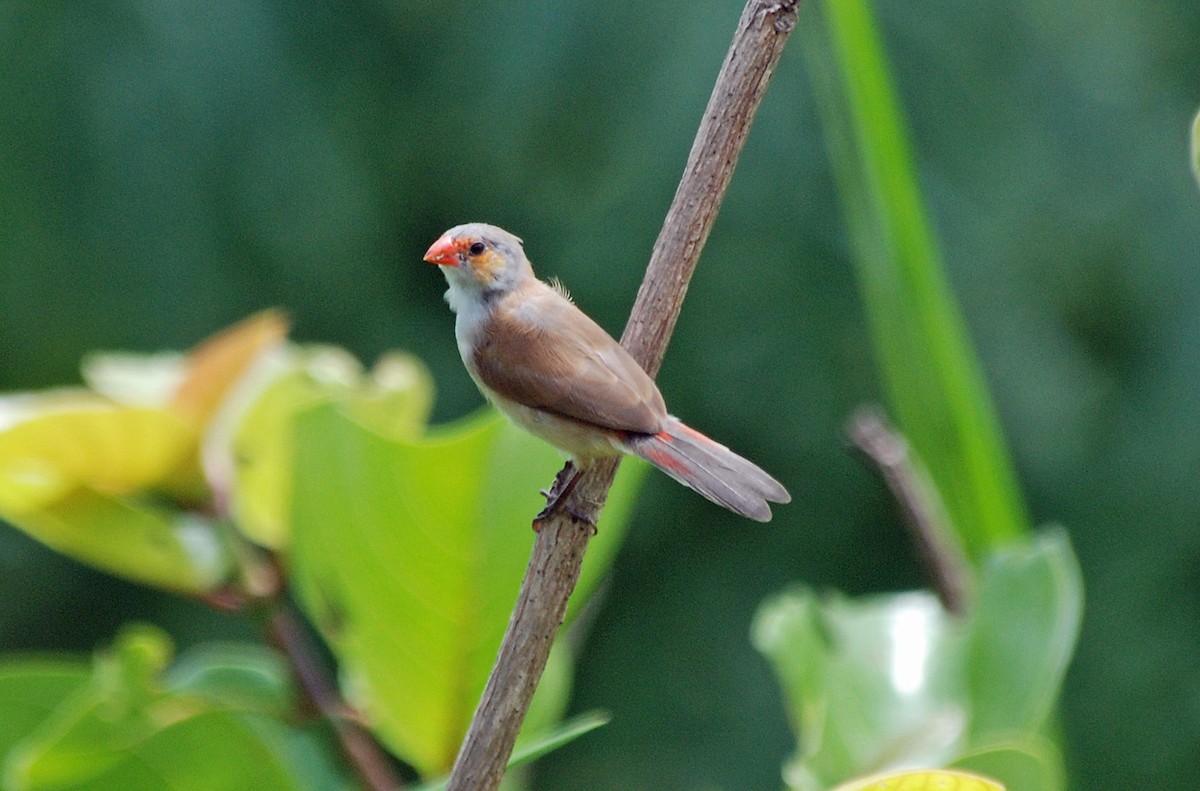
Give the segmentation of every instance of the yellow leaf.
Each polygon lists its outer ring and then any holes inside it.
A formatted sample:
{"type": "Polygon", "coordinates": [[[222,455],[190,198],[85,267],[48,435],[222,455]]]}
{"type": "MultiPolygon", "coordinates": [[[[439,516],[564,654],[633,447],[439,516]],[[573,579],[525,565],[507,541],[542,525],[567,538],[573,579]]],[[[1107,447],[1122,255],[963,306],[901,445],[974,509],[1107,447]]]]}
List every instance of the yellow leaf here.
{"type": "Polygon", "coordinates": [[[993,780],[978,775],[955,770],[937,769],[910,770],[873,775],[838,786],[834,791],[1005,791],[1004,786],[993,780]]]}
{"type": "Polygon", "coordinates": [[[38,509],[84,486],[105,494],[118,495],[155,485],[173,470],[195,447],[195,433],[175,415],[159,409],[114,405],[99,398],[82,395],[70,402],[60,403],[61,399],[49,398],[41,411],[33,398],[30,415],[0,431],[0,510],[10,514],[38,509]]]}

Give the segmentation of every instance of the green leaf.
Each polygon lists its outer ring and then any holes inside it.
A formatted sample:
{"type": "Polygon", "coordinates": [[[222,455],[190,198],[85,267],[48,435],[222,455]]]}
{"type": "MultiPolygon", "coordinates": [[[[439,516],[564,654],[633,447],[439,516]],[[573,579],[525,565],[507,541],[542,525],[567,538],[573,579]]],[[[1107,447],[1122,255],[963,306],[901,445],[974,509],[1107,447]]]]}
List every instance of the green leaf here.
{"type": "Polygon", "coordinates": [[[1199,112],[1193,122],[1191,132],[1191,168],[1199,186],[1200,184],[1200,114],[1199,112]]]}
{"type": "MultiPolygon", "coordinates": [[[[337,653],[348,698],[365,713],[386,743],[426,777],[449,769],[493,663],[521,581],[533,539],[529,521],[543,503],[537,491],[549,483],[562,462],[556,451],[489,411],[434,431],[420,441],[384,436],[351,419],[337,406],[325,403],[299,417],[296,436],[294,531],[290,563],[300,602],[337,653]]],[[[568,619],[595,586],[620,541],[640,470],[630,465],[620,475],[586,559],[568,619]]],[[[561,700],[540,704],[560,709],[561,700]]]]}
{"type": "Polygon", "coordinates": [[[985,565],[971,616],[968,665],[970,694],[975,709],[971,725],[974,743],[986,743],[989,739],[1041,731],[1052,710],[1076,641],[1082,619],[1083,587],[1080,571],[1064,530],[1044,532],[1031,542],[1002,550],[985,565]]]}
{"type": "Polygon", "coordinates": [[[3,777],[3,759],[16,744],[36,728],[66,700],[88,681],[89,669],[85,663],[58,659],[31,659],[11,659],[0,662],[0,788],[4,788],[3,777]]]}
{"type": "Polygon", "coordinates": [[[890,411],[927,467],[966,549],[976,559],[1028,531],[1028,520],[979,365],[971,349],[964,324],[947,285],[935,239],[928,223],[899,106],[867,0],[841,0],[812,9],[825,19],[826,40],[815,25],[801,25],[825,132],[851,237],[858,278],[890,411]]]}
{"type": "Polygon", "coordinates": [[[8,733],[9,723],[0,726],[5,756],[1,786],[5,791],[184,789],[199,791],[248,787],[270,791],[319,788],[297,779],[310,776],[337,777],[333,769],[323,769],[319,744],[277,721],[255,713],[263,697],[246,694],[246,676],[275,676],[284,670],[257,649],[238,650],[227,647],[199,654],[168,671],[172,653],[171,641],[157,628],[136,625],[125,628],[112,646],[97,653],[90,673],[75,663],[57,669],[18,664],[0,671],[0,714],[21,706],[14,719],[20,733],[8,733]],[[297,752],[297,740],[306,741],[307,758],[297,752]]]}
{"type": "Polygon", "coordinates": [[[1018,742],[1002,743],[972,751],[956,761],[953,766],[999,778],[1013,791],[1061,791],[1067,787],[1061,755],[1053,744],[1045,739],[1033,738],[1018,742]]]}
{"type": "Polygon", "coordinates": [[[118,576],[161,589],[193,593],[211,590],[225,580],[230,567],[225,548],[213,524],[202,516],[175,511],[133,498],[119,498],[85,488],[79,488],[45,506],[15,514],[3,514],[6,520],[42,543],[78,561],[118,576]]]}
{"type": "Polygon", "coordinates": [[[969,709],[964,697],[960,672],[961,638],[935,597],[921,592],[854,601],[836,596],[821,600],[805,589],[768,599],[754,621],[754,645],[770,659],[785,689],[794,725],[801,735],[801,750],[784,772],[791,789],[823,789],[847,778],[895,767],[917,765],[940,766],[957,754],[965,736],[969,709]]]}
{"type": "Polygon", "coordinates": [[[233,710],[276,713],[282,716],[291,711],[295,701],[291,680],[291,672],[283,658],[274,651],[259,645],[226,643],[207,643],[194,646],[181,654],[164,675],[164,683],[170,691],[194,695],[210,704],[233,710]]]}
{"type": "MultiPolygon", "coordinates": [[[[191,791],[228,791],[232,789],[254,789],[258,791],[298,791],[309,787],[294,777],[275,746],[262,738],[259,732],[242,716],[216,711],[207,711],[167,725],[116,754],[108,765],[77,783],[61,777],[36,775],[19,775],[13,779],[11,791],[69,791],[163,791],[170,788],[191,791]]],[[[51,752],[43,760],[47,763],[62,759],[51,752]]]]}
{"type": "Polygon", "coordinates": [[[336,402],[355,417],[385,435],[414,439],[424,429],[432,403],[433,384],[426,368],[412,356],[393,352],[381,359],[367,377],[358,361],[342,349],[327,347],[289,347],[278,371],[219,422],[209,442],[206,469],[219,490],[228,490],[229,507],[239,530],[254,542],[275,549],[283,549],[290,539],[293,472],[295,445],[293,429],[297,415],[321,403],[336,402]]]}
{"type": "Polygon", "coordinates": [[[1056,791],[1062,787],[1061,757],[1045,732],[1079,628],[1083,596],[1078,567],[1064,532],[1051,531],[997,553],[983,569],[972,611],[964,620],[949,617],[930,593],[907,593],[855,601],[835,596],[819,599],[807,589],[786,593],[764,602],[755,620],[752,639],[779,676],[801,747],[784,772],[790,788],[811,791],[866,774],[907,766],[961,766],[996,778],[1012,788],[1056,791]]]}
{"type": "MultiPolygon", "coordinates": [[[[507,765],[508,770],[530,763],[584,735],[609,723],[612,716],[603,712],[589,712],[578,716],[526,741],[515,749],[507,765]]],[[[448,778],[420,786],[412,791],[441,791],[447,786],[448,778]]]]}

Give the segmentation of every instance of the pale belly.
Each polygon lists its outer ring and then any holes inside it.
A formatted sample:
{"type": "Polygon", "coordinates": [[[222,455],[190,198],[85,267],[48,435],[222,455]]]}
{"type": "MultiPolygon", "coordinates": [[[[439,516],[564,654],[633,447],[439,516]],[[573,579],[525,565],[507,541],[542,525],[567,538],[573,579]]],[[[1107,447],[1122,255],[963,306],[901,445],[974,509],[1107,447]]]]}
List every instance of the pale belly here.
{"type": "Polygon", "coordinates": [[[585,466],[591,459],[617,455],[621,453],[612,443],[610,439],[597,428],[566,418],[560,417],[544,411],[522,405],[498,395],[476,380],[480,390],[494,405],[518,426],[563,451],[574,460],[585,466]]]}

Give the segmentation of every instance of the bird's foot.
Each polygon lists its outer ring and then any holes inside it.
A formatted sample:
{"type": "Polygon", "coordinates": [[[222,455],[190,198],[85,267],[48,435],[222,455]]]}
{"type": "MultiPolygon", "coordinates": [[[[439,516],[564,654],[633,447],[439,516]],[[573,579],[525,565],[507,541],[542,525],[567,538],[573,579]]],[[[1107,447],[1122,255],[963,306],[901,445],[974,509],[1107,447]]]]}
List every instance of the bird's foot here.
{"type": "Polygon", "coordinates": [[[546,506],[533,518],[532,527],[535,533],[540,531],[543,522],[557,512],[564,513],[577,523],[589,525],[593,536],[597,531],[595,518],[568,505],[566,501],[582,473],[572,462],[568,462],[557,474],[554,482],[549,490],[542,490],[541,494],[547,498],[546,506]]]}
{"type": "Polygon", "coordinates": [[[547,504],[540,516],[547,513],[565,494],[564,489],[568,483],[574,480],[576,469],[573,461],[568,461],[556,475],[555,479],[550,489],[540,490],[540,494],[547,499],[547,504]]]}

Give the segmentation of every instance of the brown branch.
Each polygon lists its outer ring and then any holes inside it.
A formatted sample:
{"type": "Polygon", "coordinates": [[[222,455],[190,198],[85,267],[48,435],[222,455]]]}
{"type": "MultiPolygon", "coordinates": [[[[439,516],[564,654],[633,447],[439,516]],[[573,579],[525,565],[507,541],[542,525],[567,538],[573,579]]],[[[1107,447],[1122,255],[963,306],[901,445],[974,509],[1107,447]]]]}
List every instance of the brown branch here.
{"type": "Polygon", "coordinates": [[[850,420],[847,431],[854,444],[877,469],[900,506],[906,524],[920,556],[930,574],[934,589],[948,612],[961,615],[966,610],[968,589],[967,562],[948,527],[948,517],[940,498],[915,458],[906,440],[890,426],[881,412],[877,408],[865,407],[857,410],[850,420]]]}
{"type": "MultiPolygon", "coordinates": [[[[649,374],[657,374],[691,278],[765,88],[796,20],[796,0],[777,2],[749,0],[739,21],[734,38],[718,76],[678,188],[653,252],[621,342],[649,374]]],[[[582,475],[563,508],[541,523],[523,583],[498,656],[450,776],[447,791],[491,791],[499,785],[516,738],[576,584],[592,529],[567,515],[568,511],[597,518],[614,478],[618,459],[600,461],[582,475]]]]}
{"type": "Polygon", "coordinates": [[[367,791],[398,791],[405,787],[387,755],[369,731],[352,718],[333,681],[319,659],[319,654],[306,627],[284,601],[278,599],[270,604],[268,628],[272,639],[286,656],[301,689],[317,711],[333,728],[348,762],[367,791]]]}

